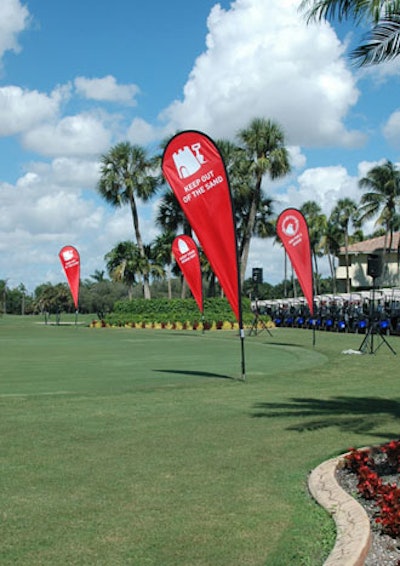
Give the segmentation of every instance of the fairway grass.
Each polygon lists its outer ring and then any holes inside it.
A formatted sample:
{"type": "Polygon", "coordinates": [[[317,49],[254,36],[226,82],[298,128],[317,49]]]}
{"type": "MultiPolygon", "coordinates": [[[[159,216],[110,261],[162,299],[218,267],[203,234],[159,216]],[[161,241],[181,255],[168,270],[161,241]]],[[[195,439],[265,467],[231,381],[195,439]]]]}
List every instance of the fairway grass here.
{"type": "MultiPolygon", "coordinates": [[[[320,566],[335,542],[332,519],[308,496],[307,483],[308,472],[321,462],[354,446],[376,444],[398,437],[400,405],[398,360],[384,345],[375,355],[344,355],[342,350],[358,348],[363,336],[318,332],[314,347],[310,330],[278,329],[245,337],[246,381],[241,380],[240,341],[235,331],[210,332],[111,328],[92,329],[82,325],[44,325],[34,318],[4,317],[0,319],[1,374],[0,379],[1,486],[0,495],[0,564],[33,565],[237,566],[252,565],[283,566],[320,566]]],[[[400,340],[390,336],[390,343],[398,350],[400,340]]]]}

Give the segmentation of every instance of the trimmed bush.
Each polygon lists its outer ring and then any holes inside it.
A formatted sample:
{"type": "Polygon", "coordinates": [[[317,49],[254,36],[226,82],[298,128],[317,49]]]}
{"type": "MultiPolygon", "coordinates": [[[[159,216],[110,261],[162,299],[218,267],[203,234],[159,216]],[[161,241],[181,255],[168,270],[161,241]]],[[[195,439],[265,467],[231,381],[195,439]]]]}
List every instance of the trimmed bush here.
{"type": "MultiPolygon", "coordinates": [[[[114,326],[124,326],[151,327],[155,325],[161,328],[167,328],[179,324],[179,328],[185,327],[192,328],[201,322],[201,314],[194,299],[174,299],[170,300],[162,298],[149,300],[142,299],[122,300],[115,303],[113,312],[106,317],[106,324],[114,326]]],[[[226,298],[209,298],[204,300],[204,317],[210,327],[225,328],[234,328],[236,320],[234,314],[226,298]]],[[[250,302],[249,298],[243,298],[242,303],[243,324],[251,324],[254,316],[250,308],[250,302]]]]}

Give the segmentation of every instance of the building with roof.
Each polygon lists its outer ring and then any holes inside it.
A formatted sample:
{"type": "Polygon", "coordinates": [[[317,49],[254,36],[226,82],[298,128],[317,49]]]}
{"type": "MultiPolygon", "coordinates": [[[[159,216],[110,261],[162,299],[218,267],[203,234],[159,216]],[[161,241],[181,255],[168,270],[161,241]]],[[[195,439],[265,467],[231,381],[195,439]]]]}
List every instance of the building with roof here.
{"type": "MultiPolygon", "coordinates": [[[[351,289],[367,289],[372,287],[374,283],[378,287],[400,287],[400,232],[394,232],[391,248],[384,251],[385,245],[390,246],[389,237],[384,236],[373,238],[360,242],[348,246],[348,252],[349,274],[351,289]]],[[[337,288],[339,292],[346,292],[346,258],[345,247],[341,247],[338,257],[338,266],[336,269],[337,288]]]]}

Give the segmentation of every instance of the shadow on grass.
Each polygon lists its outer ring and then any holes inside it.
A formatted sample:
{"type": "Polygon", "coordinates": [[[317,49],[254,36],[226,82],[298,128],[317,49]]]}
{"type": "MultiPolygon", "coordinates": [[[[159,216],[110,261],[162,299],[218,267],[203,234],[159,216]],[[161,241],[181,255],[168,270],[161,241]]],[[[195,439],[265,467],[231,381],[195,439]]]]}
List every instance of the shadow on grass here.
{"type": "Polygon", "coordinates": [[[181,375],[192,376],[211,378],[215,378],[224,379],[234,380],[235,378],[224,374],[220,374],[211,372],[200,371],[186,370],[173,370],[155,369],[152,371],[163,373],[168,373],[181,375]]]}
{"type": "Polygon", "coordinates": [[[302,344],[291,342],[292,343],[286,342],[282,342],[272,341],[270,342],[266,342],[266,344],[276,346],[282,346],[286,348],[289,347],[304,348],[309,347],[302,344]]]}
{"type": "Polygon", "coordinates": [[[337,427],[345,432],[349,431],[360,434],[373,433],[377,436],[387,438],[398,438],[400,434],[399,429],[394,432],[374,433],[375,429],[382,427],[387,421],[400,420],[400,400],[377,397],[351,397],[340,396],[327,399],[305,398],[293,398],[287,403],[259,403],[254,406],[255,411],[252,416],[256,418],[294,418],[299,419],[303,421],[287,426],[287,430],[302,432],[311,431],[331,427],[337,427]]]}

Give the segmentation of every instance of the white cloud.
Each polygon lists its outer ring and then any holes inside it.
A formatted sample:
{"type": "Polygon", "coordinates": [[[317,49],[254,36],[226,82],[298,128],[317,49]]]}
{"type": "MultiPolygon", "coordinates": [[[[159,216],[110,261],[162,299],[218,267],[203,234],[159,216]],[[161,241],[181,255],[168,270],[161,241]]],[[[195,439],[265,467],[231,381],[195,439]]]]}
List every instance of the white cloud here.
{"type": "MultiPolygon", "coordinates": [[[[381,165],[387,160],[383,158],[382,159],[375,161],[361,161],[358,165],[358,177],[360,178],[365,177],[372,168],[376,166],[381,165]]],[[[399,166],[399,164],[396,165],[399,166]]]]}
{"type": "Polygon", "coordinates": [[[307,201],[311,200],[317,202],[320,206],[323,213],[329,215],[339,199],[346,198],[350,198],[357,202],[359,201],[360,193],[358,186],[358,179],[349,175],[346,169],[342,166],[332,166],[328,167],[320,167],[307,169],[299,175],[296,181],[296,185],[288,188],[286,194],[280,196],[280,200],[285,206],[291,206],[299,208],[307,201]]]}
{"type": "Polygon", "coordinates": [[[62,100],[63,92],[59,90],[54,91],[50,96],[34,91],[28,91],[16,86],[7,86],[0,88],[0,136],[8,136],[17,134],[27,131],[43,121],[53,118],[58,112],[60,101],[62,100]]]}
{"type": "Polygon", "coordinates": [[[98,240],[99,234],[105,233],[105,224],[106,212],[105,208],[82,192],[54,184],[54,171],[49,169],[50,177],[29,171],[15,186],[0,184],[0,196],[2,204],[0,211],[0,231],[1,271],[5,277],[11,278],[10,285],[16,286],[23,281],[31,293],[38,284],[48,281],[54,283],[64,280],[57,255],[62,246],[66,244],[76,245],[80,250],[85,251],[88,258],[84,267],[84,276],[88,276],[90,267],[94,271],[101,263],[92,267],[91,259],[100,255],[100,263],[104,254],[111,246],[103,248],[98,240]]]}
{"type": "MultiPolygon", "coordinates": [[[[363,134],[348,128],[345,121],[354,116],[359,95],[356,78],[348,69],[343,45],[328,24],[306,25],[298,10],[299,0],[237,0],[225,11],[217,3],[209,14],[206,50],[194,63],[180,100],[176,100],[161,113],[158,126],[130,112],[140,90],[135,84],[119,84],[112,74],[98,78],[79,77],[49,94],[16,86],[0,87],[0,136],[18,135],[26,149],[53,160],[31,162],[23,167],[26,173],[13,184],[0,182],[0,277],[12,277],[11,286],[22,281],[31,289],[45,281],[58,282],[64,278],[57,255],[60,248],[67,243],[77,246],[81,254],[84,277],[104,266],[103,257],[118,241],[134,238],[130,208],[112,209],[95,192],[99,171],[98,157],[120,138],[143,145],[156,142],[179,129],[198,128],[212,136],[231,138],[253,118],[261,116],[276,120],[283,127],[294,171],[290,177],[265,184],[266,192],[277,200],[276,212],[288,206],[300,207],[306,200],[316,200],[328,215],[339,198],[349,197],[359,201],[358,178],[365,175],[374,163],[364,162],[359,165],[358,177],[352,177],[343,166],[306,168],[306,147],[355,147],[363,142],[363,134]],[[101,102],[117,102],[125,105],[124,114],[100,114],[101,102]],[[85,113],[82,108],[88,109],[92,100],[96,101],[96,109],[85,113]],[[67,115],[67,102],[72,102],[73,110],[67,115]]],[[[0,58],[9,50],[18,51],[17,36],[29,25],[29,13],[19,0],[0,0],[0,58]]],[[[283,255],[281,247],[270,240],[256,239],[252,240],[247,276],[253,266],[264,266],[264,279],[275,284],[283,279],[283,255]]],[[[158,200],[154,199],[151,203],[139,205],[141,232],[146,243],[158,235],[154,220],[158,200]]],[[[399,112],[394,112],[384,127],[384,134],[389,142],[394,143],[400,132],[399,112]]]]}
{"type": "Polygon", "coordinates": [[[400,110],[396,110],[396,111],[392,113],[383,128],[383,132],[384,136],[390,144],[394,147],[399,148],[400,146],[400,110]]]}
{"type": "Polygon", "coordinates": [[[3,230],[28,230],[31,235],[64,233],[73,230],[93,214],[97,214],[97,208],[92,201],[83,198],[83,192],[75,190],[55,184],[52,179],[40,174],[30,172],[20,179],[15,188],[11,185],[1,185],[0,192],[2,205],[0,209],[0,224],[3,230]]]}
{"type": "Polygon", "coordinates": [[[376,85],[381,85],[387,83],[390,78],[394,77],[398,77],[400,73],[400,61],[399,57],[394,58],[394,59],[380,63],[377,65],[372,65],[361,67],[357,72],[358,77],[362,79],[369,79],[373,81],[376,85]]]}
{"type": "Polygon", "coordinates": [[[263,278],[265,282],[276,284],[284,279],[284,253],[281,245],[273,239],[267,239],[253,238],[251,242],[248,264],[245,277],[251,277],[252,268],[257,267],[263,267],[263,278]],[[269,261],[265,261],[267,257],[269,261]]]}
{"type": "MultiPolygon", "coordinates": [[[[60,157],[54,159],[51,163],[39,162],[34,162],[29,165],[30,172],[27,175],[28,179],[34,175],[40,179],[46,178],[46,184],[54,185],[62,188],[66,187],[70,191],[79,191],[83,189],[94,189],[98,181],[100,173],[100,165],[98,161],[76,158],[60,157]]],[[[19,185],[24,181],[25,177],[18,180],[19,185]]]]}
{"type": "Polygon", "coordinates": [[[335,144],[346,147],[359,146],[365,139],[360,132],[347,130],[342,122],[350,108],[356,104],[359,95],[354,78],[346,66],[343,55],[344,47],[328,24],[306,25],[298,9],[298,0],[272,0],[268,2],[257,0],[236,0],[226,12],[217,4],[212,10],[208,19],[207,51],[197,59],[185,87],[183,100],[173,102],[161,115],[162,119],[169,121],[171,129],[197,128],[217,137],[231,137],[254,117],[263,116],[276,120],[283,126],[289,144],[309,146],[335,144]]]}
{"type": "Polygon", "coordinates": [[[18,34],[28,27],[30,20],[28,8],[18,0],[2,0],[0,3],[0,60],[6,51],[11,50],[17,53],[20,49],[17,38],[18,34]]]}
{"type": "MultiPolygon", "coordinates": [[[[320,205],[322,213],[329,215],[339,199],[352,198],[357,204],[362,194],[358,186],[359,177],[351,177],[343,166],[332,166],[330,167],[319,167],[306,169],[288,186],[283,187],[278,193],[269,192],[276,201],[275,212],[278,213],[288,207],[300,208],[307,200],[315,201],[320,205]]],[[[264,279],[269,282],[275,284],[283,280],[284,276],[284,258],[282,247],[272,239],[264,240],[253,238],[251,245],[246,276],[250,277],[252,267],[264,266],[264,279]]],[[[319,260],[319,271],[322,276],[330,276],[327,258],[319,260]]],[[[372,230],[373,224],[369,223],[365,228],[366,233],[372,230]]],[[[368,170],[372,164],[365,164],[364,170],[368,170]]]]}
{"type": "Polygon", "coordinates": [[[123,103],[128,105],[135,106],[136,104],[135,96],[139,93],[139,88],[136,84],[118,85],[115,77],[110,75],[100,78],[93,78],[77,77],[74,82],[77,92],[86,98],[101,101],[107,101],[123,103]]]}
{"type": "Polygon", "coordinates": [[[55,123],[45,123],[33,128],[28,132],[23,135],[23,144],[28,149],[47,156],[80,156],[95,155],[108,150],[111,142],[111,135],[100,120],[87,112],[73,116],[68,116],[55,123]]]}
{"type": "Polygon", "coordinates": [[[289,161],[291,165],[292,169],[299,169],[303,168],[306,164],[306,157],[299,146],[288,146],[287,149],[288,149],[289,161]]]}
{"type": "MultiPolygon", "coordinates": [[[[58,253],[62,246],[68,244],[75,245],[80,252],[82,265],[82,278],[88,277],[98,269],[104,269],[104,255],[119,241],[135,238],[130,207],[115,208],[105,205],[104,201],[93,191],[98,179],[98,162],[88,160],[68,158],[56,158],[50,164],[32,163],[28,172],[20,178],[15,186],[7,183],[0,183],[0,270],[2,278],[10,278],[9,285],[14,288],[22,281],[31,293],[38,284],[48,281],[55,283],[64,280],[58,257],[58,253]]],[[[150,242],[158,233],[154,220],[154,202],[144,203],[138,202],[138,209],[142,234],[145,242],[150,242]]]]}
{"type": "Polygon", "coordinates": [[[128,129],[127,134],[127,138],[132,144],[146,145],[150,143],[160,139],[160,131],[144,120],[140,118],[135,118],[131,123],[128,129]]]}

